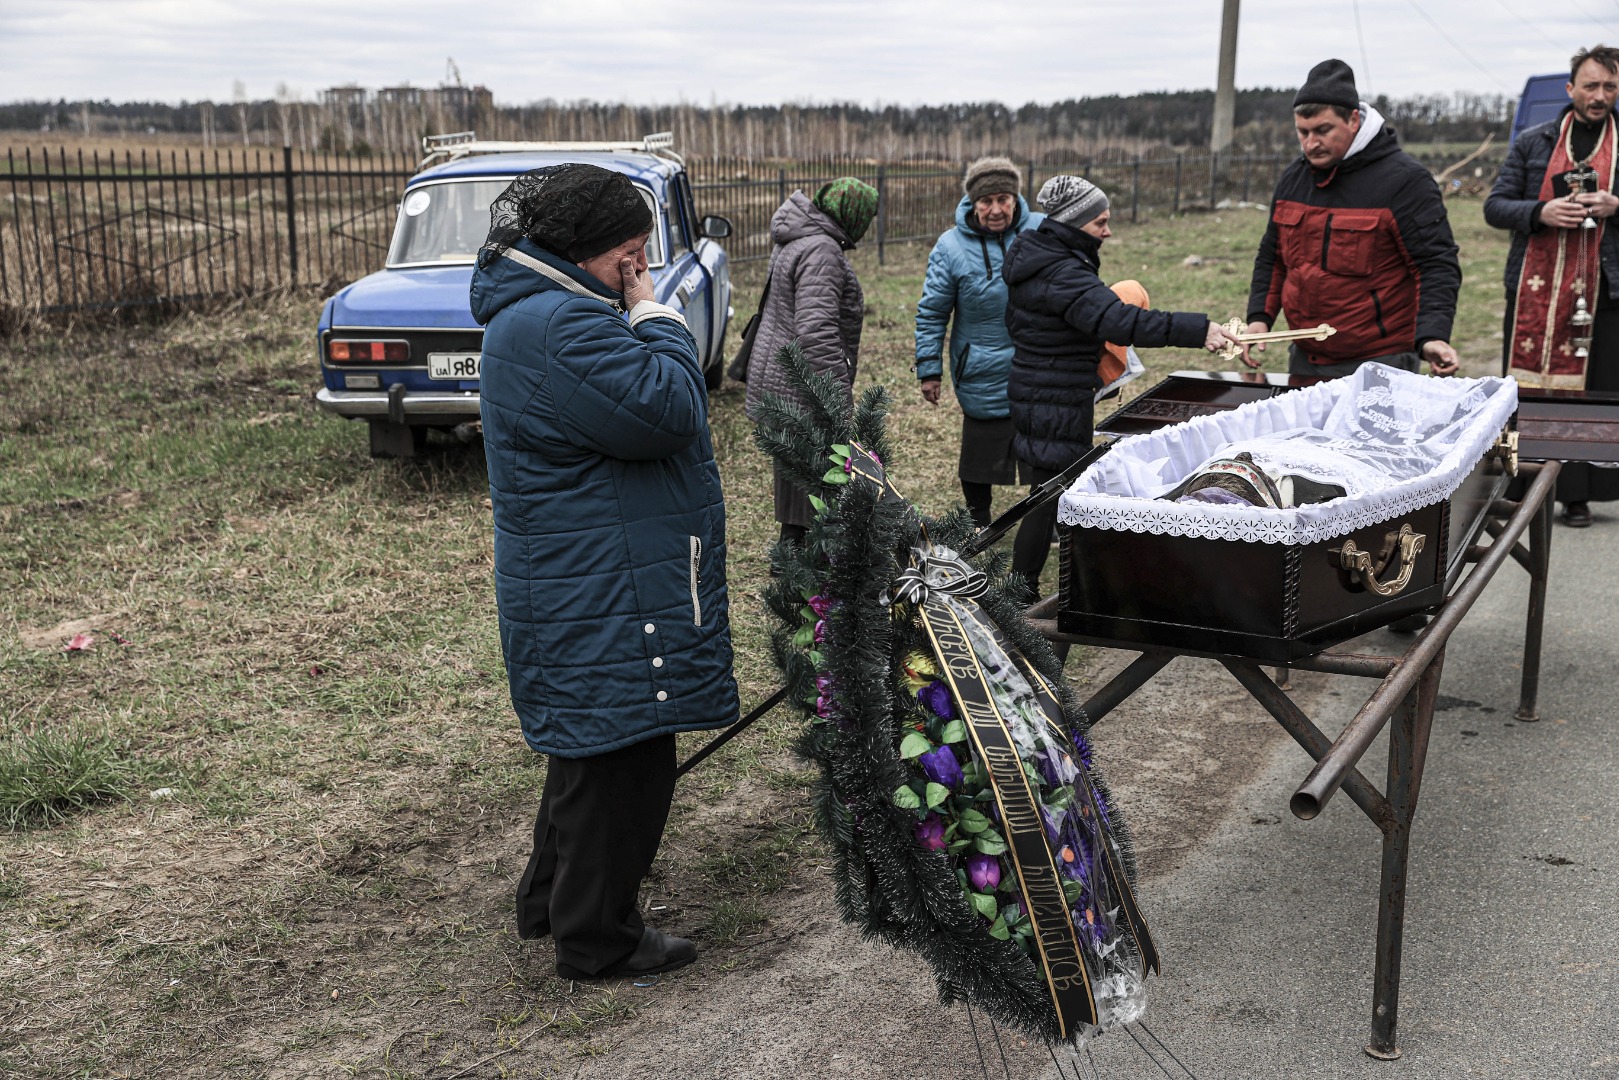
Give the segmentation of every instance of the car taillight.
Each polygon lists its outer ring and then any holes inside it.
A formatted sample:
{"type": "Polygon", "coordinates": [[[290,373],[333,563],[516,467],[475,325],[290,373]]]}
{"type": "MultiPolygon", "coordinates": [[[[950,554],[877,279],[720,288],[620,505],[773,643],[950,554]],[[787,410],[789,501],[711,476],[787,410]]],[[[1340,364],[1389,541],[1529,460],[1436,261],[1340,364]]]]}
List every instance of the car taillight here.
{"type": "Polygon", "coordinates": [[[374,362],[407,362],[411,356],[408,342],[399,340],[330,340],[327,346],[327,356],[330,361],[339,362],[369,361],[374,362]]]}

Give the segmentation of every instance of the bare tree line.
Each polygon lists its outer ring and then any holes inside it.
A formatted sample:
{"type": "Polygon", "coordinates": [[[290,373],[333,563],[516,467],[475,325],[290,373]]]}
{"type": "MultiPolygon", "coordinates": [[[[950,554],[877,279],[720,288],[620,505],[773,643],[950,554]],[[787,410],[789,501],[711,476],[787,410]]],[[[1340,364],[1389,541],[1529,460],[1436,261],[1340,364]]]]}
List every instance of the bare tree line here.
{"type": "MultiPolygon", "coordinates": [[[[1206,147],[1214,97],[1210,90],[1081,99],[1015,108],[993,102],[913,107],[869,107],[844,103],[749,106],[683,103],[650,106],[584,101],[497,106],[484,88],[332,88],[317,102],[299,101],[283,89],[272,100],[248,101],[239,84],[231,103],[23,102],[0,106],[0,127],[45,132],[160,134],[197,139],[205,147],[285,145],[308,151],[356,154],[411,152],[425,134],[474,129],[481,137],[502,140],[569,141],[634,140],[651,131],[673,131],[679,150],[694,157],[789,161],[826,156],[959,161],[988,152],[1010,153],[1021,160],[1121,160],[1135,154],[1206,147]]],[[[1514,102],[1501,95],[1455,94],[1377,100],[1377,105],[1409,141],[1477,141],[1489,133],[1505,134],[1514,102]]],[[[1235,151],[1284,152],[1293,146],[1289,88],[1238,91],[1235,151]]]]}

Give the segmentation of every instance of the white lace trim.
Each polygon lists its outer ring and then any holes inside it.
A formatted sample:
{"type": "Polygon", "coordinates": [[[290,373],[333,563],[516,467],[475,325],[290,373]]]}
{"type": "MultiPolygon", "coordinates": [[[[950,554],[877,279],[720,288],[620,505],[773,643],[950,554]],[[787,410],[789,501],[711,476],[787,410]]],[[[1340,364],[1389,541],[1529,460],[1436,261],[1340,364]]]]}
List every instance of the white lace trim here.
{"type": "Polygon", "coordinates": [[[1060,497],[1058,517],[1066,525],[1108,530],[1282,544],[1313,544],[1400,516],[1449,497],[1471,473],[1517,408],[1517,386],[1511,379],[1438,379],[1368,363],[1353,375],[1119,441],[1060,497]],[[1426,460],[1427,469],[1412,478],[1394,481],[1383,488],[1312,505],[1283,510],[1230,505],[1173,503],[1156,498],[1234,442],[1292,429],[1315,429],[1386,452],[1392,448],[1426,460]]]}

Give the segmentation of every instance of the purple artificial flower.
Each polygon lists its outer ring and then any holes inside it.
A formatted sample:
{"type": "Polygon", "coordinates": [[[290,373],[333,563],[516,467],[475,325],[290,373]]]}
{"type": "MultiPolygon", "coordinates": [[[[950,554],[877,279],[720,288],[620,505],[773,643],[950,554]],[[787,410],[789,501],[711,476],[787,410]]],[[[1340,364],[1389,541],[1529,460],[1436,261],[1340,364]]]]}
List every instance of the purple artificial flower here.
{"type": "Polygon", "coordinates": [[[955,714],[949,689],[943,680],[935,679],[917,691],[917,699],[925,707],[944,720],[948,721],[954,719],[955,714]]]}
{"type": "Polygon", "coordinates": [[[813,635],[813,640],[816,645],[820,645],[824,642],[826,634],[826,623],[823,619],[817,621],[814,626],[813,635]]]}
{"type": "Polygon", "coordinates": [[[1067,877],[1084,882],[1091,881],[1093,869],[1094,855],[1090,847],[1089,838],[1078,823],[1079,815],[1071,811],[1063,814],[1060,841],[1058,868],[1067,877]]]}
{"type": "Polygon", "coordinates": [[[1073,739],[1078,758],[1088,771],[1092,766],[1092,748],[1084,735],[1075,730],[1073,739]]]}
{"type": "Polygon", "coordinates": [[[923,770],[930,780],[953,790],[957,789],[963,781],[963,773],[952,749],[948,746],[941,746],[930,752],[920,756],[918,760],[923,770]]]}
{"type": "Polygon", "coordinates": [[[998,859],[994,856],[974,852],[966,858],[966,872],[973,889],[980,892],[993,892],[998,886],[1001,879],[1001,870],[998,859]]]}
{"type": "Polygon", "coordinates": [[[1045,804],[1040,804],[1040,814],[1049,841],[1053,844],[1058,844],[1060,837],[1060,820],[1045,804]]]}
{"type": "Polygon", "coordinates": [[[809,598],[807,604],[815,613],[818,619],[824,619],[830,611],[833,605],[833,601],[825,595],[818,594],[809,598]]]}
{"type": "Polygon", "coordinates": [[[1075,769],[1071,758],[1058,747],[1048,745],[1033,754],[1033,761],[1047,787],[1056,787],[1071,783],[1075,776],[1075,769]]]}
{"type": "Polygon", "coordinates": [[[937,813],[929,813],[925,818],[917,822],[914,827],[914,836],[919,844],[929,850],[942,850],[948,845],[945,836],[945,825],[937,813]]]}
{"type": "Polygon", "coordinates": [[[1076,907],[1071,910],[1070,915],[1076,929],[1088,935],[1098,945],[1103,943],[1107,935],[1107,927],[1104,921],[1096,916],[1092,908],[1088,907],[1076,907]]]}
{"type": "Polygon", "coordinates": [[[830,673],[822,672],[816,675],[815,683],[817,692],[815,707],[816,715],[823,719],[829,718],[833,715],[834,703],[834,681],[830,673]]]}
{"type": "Polygon", "coordinates": [[[823,719],[831,718],[833,712],[833,703],[832,699],[824,694],[817,697],[815,709],[817,716],[823,719]]]}

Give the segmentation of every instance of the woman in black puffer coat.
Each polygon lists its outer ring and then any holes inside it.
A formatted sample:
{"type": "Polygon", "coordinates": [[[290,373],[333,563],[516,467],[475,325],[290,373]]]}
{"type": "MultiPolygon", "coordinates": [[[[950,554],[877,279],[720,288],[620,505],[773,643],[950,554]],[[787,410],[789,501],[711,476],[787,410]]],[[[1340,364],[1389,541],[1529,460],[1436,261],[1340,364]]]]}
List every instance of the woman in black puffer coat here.
{"type": "MultiPolygon", "coordinates": [[[[1110,236],[1108,200],[1101,190],[1078,176],[1060,175],[1047,180],[1038,197],[1048,218],[1036,229],[1017,236],[1001,269],[1009,288],[1006,321],[1015,350],[1007,390],[1015,430],[1014,451],[1027,467],[1034,488],[1058,475],[1092,446],[1095,392],[1103,386],[1097,370],[1104,342],[1141,347],[1205,347],[1215,352],[1233,338],[1205,314],[1152,310],[1124,303],[1099,277],[1099,246],[1110,236]]],[[[1055,499],[1025,516],[1014,542],[1013,570],[1022,575],[1036,595],[1058,506],[1055,499]]]]}

